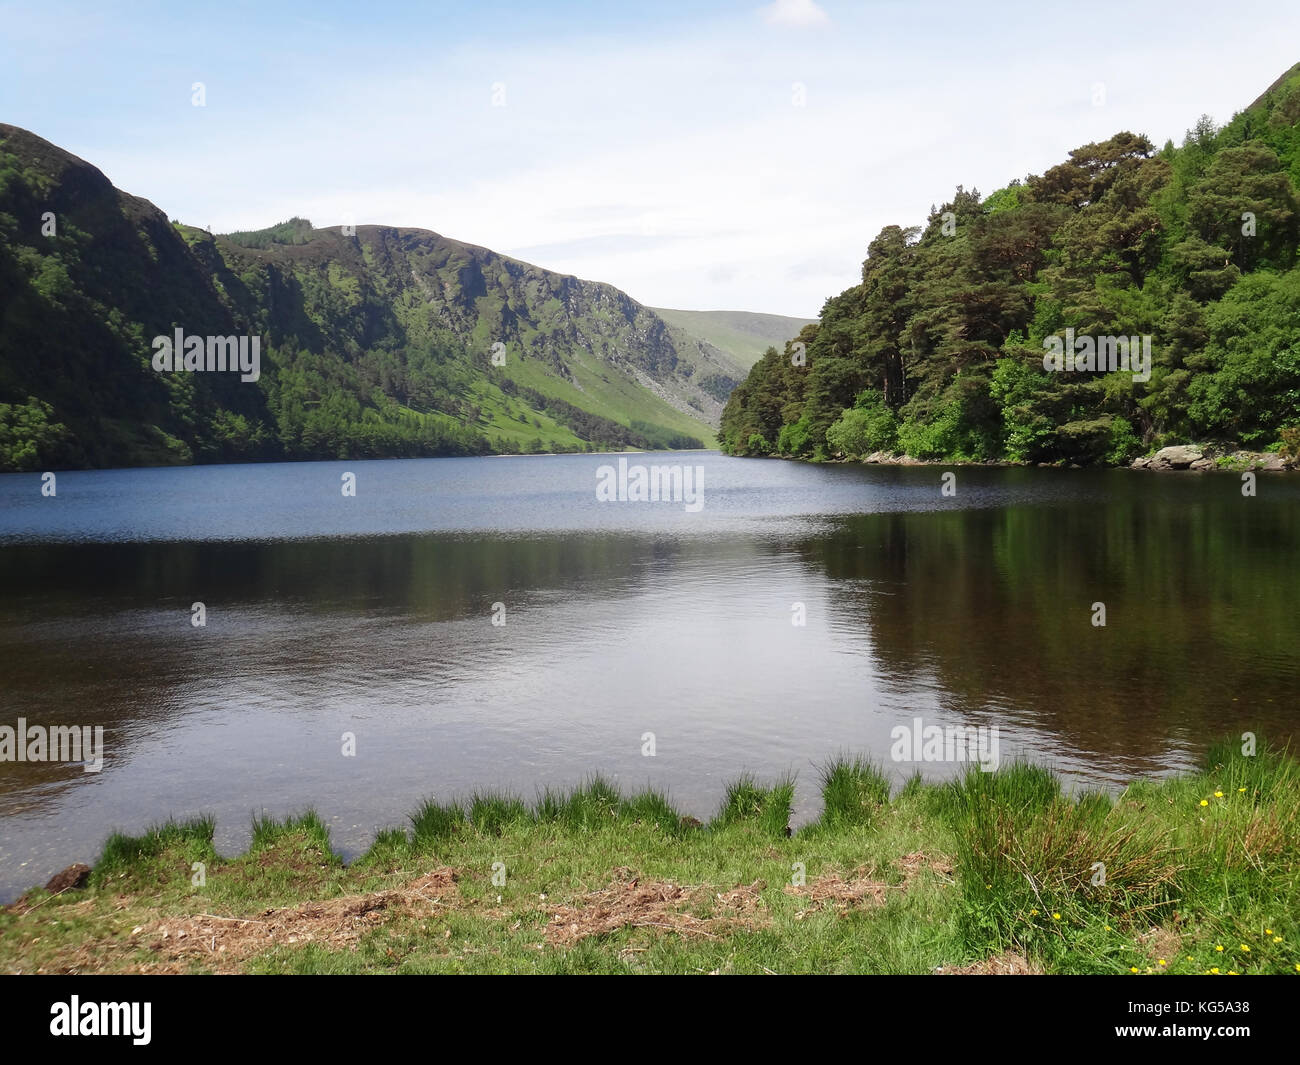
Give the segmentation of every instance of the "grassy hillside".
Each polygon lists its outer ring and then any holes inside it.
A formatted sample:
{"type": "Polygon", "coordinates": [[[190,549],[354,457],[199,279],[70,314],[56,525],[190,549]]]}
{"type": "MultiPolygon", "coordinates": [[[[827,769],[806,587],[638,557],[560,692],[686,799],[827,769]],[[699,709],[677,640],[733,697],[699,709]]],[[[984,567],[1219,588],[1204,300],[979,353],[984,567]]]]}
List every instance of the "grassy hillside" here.
{"type": "Polygon", "coordinates": [[[743,311],[698,311],[651,308],[665,321],[715,348],[734,361],[740,369],[747,372],[769,347],[783,348],[786,342],[796,338],[804,326],[814,324],[815,320],[743,311]]]}
{"type": "Polygon", "coordinates": [[[296,218],[264,230],[217,236],[170,220],[152,204],[115,189],[99,170],[25,130],[0,124],[0,470],[295,458],[363,457],[710,445],[726,394],[714,386],[733,366],[614,287],[549,271],[423,230],[364,225],[347,234],[296,218]],[[245,383],[232,373],[161,373],[154,369],[152,339],[180,328],[189,336],[260,336],[261,379],[245,383]]]}

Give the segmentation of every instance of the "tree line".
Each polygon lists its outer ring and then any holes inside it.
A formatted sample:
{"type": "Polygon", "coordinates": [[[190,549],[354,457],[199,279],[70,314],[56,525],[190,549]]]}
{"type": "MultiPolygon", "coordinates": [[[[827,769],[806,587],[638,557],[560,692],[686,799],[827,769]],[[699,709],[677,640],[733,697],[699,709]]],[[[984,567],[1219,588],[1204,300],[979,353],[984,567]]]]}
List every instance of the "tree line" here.
{"type": "Polygon", "coordinates": [[[1077,148],[1060,164],[984,196],[959,186],[951,201],[932,209],[924,226],[886,226],[869,244],[859,283],[826,301],[820,319],[781,351],[771,347],[726,403],[720,437],[727,453],[822,459],[884,451],[943,460],[1118,464],[1165,443],[1194,441],[1259,448],[1274,447],[1300,420],[1300,87],[1300,66],[1221,129],[1204,116],[1176,148],[1171,141],[1158,151],[1146,137],[1127,132],[1077,148]],[[1094,370],[1055,372],[1044,368],[1044,340],[1068,329],[1083,337],[1151,336],[1151,377],[1094,370]]]}

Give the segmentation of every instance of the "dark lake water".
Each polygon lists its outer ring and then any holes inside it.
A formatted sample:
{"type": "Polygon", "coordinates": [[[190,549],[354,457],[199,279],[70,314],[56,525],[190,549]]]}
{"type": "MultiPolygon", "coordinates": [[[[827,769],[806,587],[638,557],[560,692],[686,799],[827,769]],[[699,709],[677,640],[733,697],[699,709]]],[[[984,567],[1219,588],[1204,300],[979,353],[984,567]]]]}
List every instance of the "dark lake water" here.
{"type": "Polygon", "coordinates": [[[841,751],[868,755],[900,782],[915,771],[946,778],[960,764],[892,762],[890,728],[913,721],[998,727],[1002,761],[1020,754],[1058,767],[1077,788],[1186,768],[1212,740],[1248,731],[1283,740],[1300,735],[1299,477],[1260,475],[1256,498],[1243,498],[1239,475],[957,468],[955,496],[941,495],[941,468],[822,467],[694,453],[627,456],[631,464],[703,467],[702,504],[596,500],[597,468],[619,461],[606,455],[315,463],[59,473],[53,499],[35,474],[0,476],[0,724],[104,726],[103,770],[52,762],[0,761],[0,898],[9,899],[73,861],[92,861],[110,829],[137,831],[169,815],[216,814],[218,849],[242,850],[253,812],[280,815],[315,806],[345,856],[365,848],[377,827],[401,824],[424,797],[459,798],[476,788],[509,788],[525,796],[602,771],[630,790],[653,784],[701,819],[715,810],[725,782],[747,769],[762,777],[795,772],[800,820],[817,813],[816,765],[841,751]],[[356,497],[341,495],[343,473],[356,474],[356,497]],[[192,603],[205,604],[206,626],[191,624],[192,603]],[[341,755],[343,733],[355,734],[355,757],[341,755]],[[1093,603],[1105,603],[1106,626],[1094,626],[1093,603]],[[656,755],[641,754],[650,731],[656,755]]]}

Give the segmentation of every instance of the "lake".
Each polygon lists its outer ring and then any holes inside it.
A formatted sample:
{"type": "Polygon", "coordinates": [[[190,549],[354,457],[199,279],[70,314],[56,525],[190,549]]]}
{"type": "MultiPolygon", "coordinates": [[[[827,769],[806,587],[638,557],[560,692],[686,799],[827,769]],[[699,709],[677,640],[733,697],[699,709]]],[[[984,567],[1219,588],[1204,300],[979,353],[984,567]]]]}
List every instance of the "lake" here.
{"type": "Polygon", "coordinates": [[[1240,475],[956,467],[953,495],[942,494],[942,467],[819,466],[683,452],[625,456],[630,466],[689,466],[700,503],[635,501],[635,472],[604,502],[596,488],[618,456],[592,455],[302,463],[58,473],[55,497],[42,496],[39,474],[0,475],[0,725],[103,726],[102,770],[58,762],[0,761],[0,898],[8,900],[74,861],[92,862],[110,829],[136,832],[170,815],[215,814],[219,851],[244,849],[251,815],[317,809],[345,857],[364,851],[377,828],[401,824],[423,798],[465,798],[473,789],[508,788],[525,796],[602,772],[630,791],[650,784],[702,820],[717,807],[725,782],[747,770],[763,778],[795,773],[799,821],[818,813],[817,766],[838,753],[865,754],[897,780],[951,777],[960,763],[891,761],[891,728],[912,723],[997,727],[1003,762],[1020,755],[1055,766],[1076,789],[1187,768],[1214,739],[1250,731],[1281,741],[1300,735],[1300,577],[1300,477],[1260,474],[1256,497],[1243,497],[1240,475]]]}

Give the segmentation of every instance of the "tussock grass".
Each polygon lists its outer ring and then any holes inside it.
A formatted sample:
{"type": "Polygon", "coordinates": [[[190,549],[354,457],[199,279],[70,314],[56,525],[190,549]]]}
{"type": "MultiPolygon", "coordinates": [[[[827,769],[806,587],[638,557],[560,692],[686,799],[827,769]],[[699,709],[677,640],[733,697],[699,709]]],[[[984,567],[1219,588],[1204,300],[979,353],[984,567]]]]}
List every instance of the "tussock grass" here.
{"type": "MultiPolygon", "coordinates": [[[[548,826],[566,832],[594,832],[621,823],[653,825],[668,835],[678,835],[685,830],[685,821],[664,794],[651,789],[625,798],[616,785],[597,774],[571,790],[545,789],[530,809],[518,796],[476,791],[465,805],[428,800],[412,815],[413,837],[409,844],[416,849],[434,849],[465,833],[498,837],[508,830],[531,826],[548,826]]],[[[402,848],[402,841],[388,834],[383,839],[383,848],[390,851],[402,848]]]]}
{"type": "Polygon", "coordinates": [[[666,795],[654,790],[647,790],[626,800],[621,807],[620,814],[623,819],[638,824],[652,826],[671,836],[678,836],[687,830],[684,818],[671,804],[666,795]]]}
{"type": "Polygon", "coordinates": [[[93,868],[92,881],[100,884],[110,876],[139,870],[168,852],[175,852],[190,861],[207,861],[217,857],[212,843],[216,824],[214,816],[204,815],[181,821],[171,819],[151,827],[138,837],[115,832],[108,837],[93,868]]]}
{"type": "Polygon", "coordinates": [[[530,812],[522,800],[514,796],[491,793],[476,792],[470,799],[467,819],[476,831],[484,835],[499,836],[507,826],[529,823],[533,820],[530,812]]]}
{"type": "Polygon", "coordinates": [[[928,789],[921,774],[917,771],[905,781],[896,798],[898,802],[916,801],[930,795],[932,789],[928,789]]]}
{"type": "Polygon", "coordinates": [[[829,829],[850,825],[869,825],[889,802],[890,783],[877,767],[860,759],[838,758],[820,767],[821,792],[824,806],[820,824],[829,829]]]}
{"type": "Polygon", "coordinates": [[[367,851],[356,860],[354,868],[369,868],[393,871],[403,866],[411,857],[413,850],[411,838],[405,830],[398,828],[388,828],[377,831],[375,837],[367,851]]]}
{"type": "Polygon", "coordinates": [[[315,811],[309,809],[298,815],[279,820],[264,814],[253,816],[250,851],[254,853],[272,848],[291,840],[313,846],[326,853],[332,853],[329,830],[315,811]]]}
{"type": "Polygon", "coordinates": [[[606,826],[618,820],[623,804],[623,798],[617,786],[596,774],[583,784],[567,793],[548,789],[539,797],[535,815],[538,821],[560,826],[571,831],[586,832],[606,826]]]}
{"type": "Polygon", "coordinates": [[[766,836],[781,837],[788,835],[794,796],[794,779],[786,776],[771,786],[760,785],[752,775],[746,773],[726,786],[723,803],[710,824],[710,828],[718,829],[744,823],[754,823],[766,836]]]}
{"type": "Polygon", "coordinates": [[[1050,769],[1018,760],[990,774],[973,765],[957,780],[938,790],[936,808],[950,816],[963,817],[980,810],[997,808],[1015,812],[1019,816],[1030,817],[1047,809],[1061,797],[1060,781],[1050,769]]]}
{"type": "Polygon", "coordinates": [[[1300,904],[1300,783],[1293,760],[1274,750],[1247,756],[1229,745],[1213,749],[1198,774],[1165,780],[1135,782],[1113,802],[1106,795],[1086,794],[1072,801],[1061,797],[1058,782],[1047,771],[1018,765],[990,775],[972,771],[941,794],[939,807],[955,833],[962,894],[961,935],[971,951],[1026,948],[1062,972],[1108,972],[1129,970],[1146,971],[1152,959],[1122,948],[1119,941],[1144,935],[1184,950],[1177,958],[1154,959],[1164,969],[1230,969],[1214,963],[1223,951],[1196,950],[1196,941],[1233,940],[1240,952],[1234,971],[1262,971],[1263,957],[1257,950],[1263,929],[1294,928],[1300,904]],[[1186,935],[1188,914],[1197,914],[1198,930],[1186,935]]]}
{"type": "Polygon", "coordinates": [[[464,808],[457,804],[440,804],[431,799],[425,801],[411,817],[413,828],[413,845],[418,849],[435,849],[466,829],[467,817],[464,808]]]}
{"type": "Polygon", "coordinates": [[[1080,804],[1059,798],[1038,809],[1006,804],[1006,789],[991,788],[979,793],[970,805],[952,814],[963,893],[962,932],[973,949],[996,949],[1029,945],[1047,953],[1075,951],[1066,932],[1097,923],[1146,927],[1170,916],[1177,893],[1178,865],[1158,827],[1129,818],[1106,802],[1090,797],[1080,804]]]}

